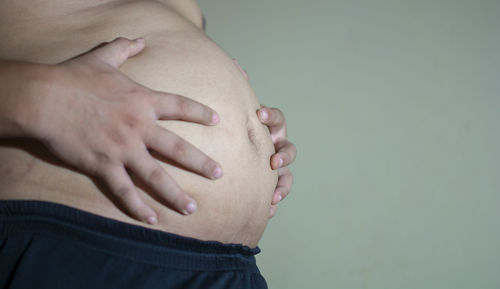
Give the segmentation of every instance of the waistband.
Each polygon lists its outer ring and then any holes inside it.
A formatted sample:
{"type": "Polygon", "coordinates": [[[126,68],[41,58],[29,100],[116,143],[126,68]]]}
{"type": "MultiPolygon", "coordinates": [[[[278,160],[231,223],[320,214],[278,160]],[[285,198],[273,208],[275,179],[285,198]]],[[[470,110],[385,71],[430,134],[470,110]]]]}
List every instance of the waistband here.
{"type": "Polygon", "coordinates": [[[118,221],[100,216],[64,205],[43,201],[9,200],[0,202],[0,236],[28,232],[54,235],[69,242],[76,241],[109,253],[140,262],[181,269],[198,270],[249,270],[258,272],[254,256],[260,252],[259,247],[253,248],[240,244],[226,244],[215,241],[205,241],[147,228],[118,221]]]}

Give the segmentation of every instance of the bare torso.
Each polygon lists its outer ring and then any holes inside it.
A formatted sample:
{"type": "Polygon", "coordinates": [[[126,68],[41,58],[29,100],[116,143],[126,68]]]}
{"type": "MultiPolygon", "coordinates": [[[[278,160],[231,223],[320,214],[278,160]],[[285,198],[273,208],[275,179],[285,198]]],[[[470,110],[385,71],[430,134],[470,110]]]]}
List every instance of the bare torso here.
{"type": "Polygon", "coordinates": [[[212,240],[256,246],[267,224],[272,195],[277,181],[277,174],[270,169],[269,159],[274,150],[268,130],[255,116],[260,104],[248,82],[229,56],[201,31],[201,13],[195,1],[74,1],[52,0],[0,1],[0,58],[54,64],[83,53],[101,43],[121,36],[129,38],[143,37],[146,41],[146,48],[141,54],[127,61],[121,68],[124,73],[137,82],[153,89],[184,95],[207,105],[219,113],[221,120],[217,126],[210,127],[177,121],[158,121],[161,125],[192,143],[222,165],[224,176],[215,182],[173,166],[158,158],[167,171],[198,203],[198,211],[190,216],[182,216],[161,204],[151,197],[147,188],[137,182],[143,198],[158,212],[158,225],[150,226],[134,220],[118,209],[109,194],[105,185],[98,180],[66,166],[54,157],[37,141],[25,139],[0,140],[0,199],[29,199],[56,202],[118,220],[204,240],[212,240]]]}

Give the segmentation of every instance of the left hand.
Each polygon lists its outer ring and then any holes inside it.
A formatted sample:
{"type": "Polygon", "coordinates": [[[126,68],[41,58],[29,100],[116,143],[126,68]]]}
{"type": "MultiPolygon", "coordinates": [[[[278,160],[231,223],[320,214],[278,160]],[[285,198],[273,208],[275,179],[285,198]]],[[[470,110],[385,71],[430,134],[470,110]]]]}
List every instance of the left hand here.
{"type": "Polygon", "coordinates": [[[288,195],[291,190],[293,179],[293,175],[287,167],[289,165],[296,159],[296,148],[287,138],[286,121],[282,112],[276,108],[271,108],[261,105],[261,109],[257,110],[257,114],[262,123],[268,126],[276,152],[271,157],[270,163],[273,170],[278,170],[278,174],[279,176],[277,186],[275,190],[271,204],[270,214],[270,218],[274,216],[276,212],[278,203],[288,195]]]}

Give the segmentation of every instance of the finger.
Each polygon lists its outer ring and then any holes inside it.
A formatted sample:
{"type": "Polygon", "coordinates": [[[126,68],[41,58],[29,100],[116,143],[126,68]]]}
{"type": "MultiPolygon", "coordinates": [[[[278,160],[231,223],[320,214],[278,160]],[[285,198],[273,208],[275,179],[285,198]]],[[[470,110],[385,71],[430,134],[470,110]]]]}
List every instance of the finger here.
{"type": "Polygon", "coordinates": [[[270,210],[270,214],[269,218],[271,218],[275,216],[277,209],[277,205],[271,205],[270,210]]]}
{"type": "Polygon", "coordinates": [[[112,166],[105,171],[101,176],[111,189],[112,194],[116,196],[127,212],[134,218],[140,221],[152,224],[157,224],[157,216],[154,210],[143,202],[130,178],[130,177],[123,166],[112,166]]]}
{"type": "Polygon", "coordinates": [[[296,148],[294,144],[288,141],[282,141],[275,144],[275,148],[277,152],[271,156],[271,166],[273,170],[283,167],[285,167],[289,165],[294,162],[297,153],[296,148]]]}
{"type": "Polygon", "coordinates": [[[175,210],[185,215],[191,214],[195,212],[197,207],[195,201],[185,193],[165,171],[152,157],[146,150],[137,150],[142,152],[137,152],[127,160],[126,165],[130,169],[142,180],[159,195],[160,198],[172,205],[175,210]]]}
{"type": "Polygon", "coordinates": [[[278,204],[282,199],[281,190],[280,192],[277,188],[274,193],[273,198],[271,204],[274,205],[278,204]]]}
{"type": "Polygon", "coordinates": [[[270,108],[263,106],[261,106],[261,107],[257,112],[258,115],[260,120],[269,127],[272,128],[276,128],[280,129],[286,127],[286,123],[284,115],[279,109],[275,108],[270,108]]]}
{"type": "Polygon", "coordinates": [[[213,125],[219,122],[219,115],[212,109],[205,105],[183,96],[172,94],[159,92],[154,92],[155,103],[155,112],[158,118],[164,120],[180,120],[198,123],[208,125],[213,125]]]}
{"type": "Polygon", "coordinates": [[[147,147],[176,162],[186,168],[200,175],[210,179],[219,179],[223,174],[221,166],[196,147],[173,133],[157,125],[150,134],[145,139],[145,143],[147,147]]]}
{"type": "Polygon", "coordinates": [[[99,60],[109,64],[114,67],[117,68],[127,60],[127,59],[136,55],[144,48],[145,44],[144,39],[140,38],[133,40],[121,37],[118,37],[112,41],[97,48],[88,54],[89,57],[97,57],[99,60]]]}
{"type": "Polygon", "coordinates": [[[286,198],[286,196],[290,193],[293,183],[293,175],[288,168],[284,168],[279,170],[279,175],[277,187],[275,190],[275,195],[276,199],[272,199],[277,203],[282,200],[286,198]],[[276,197],[276,195],[279,195],[279,197],[276,197]]]}

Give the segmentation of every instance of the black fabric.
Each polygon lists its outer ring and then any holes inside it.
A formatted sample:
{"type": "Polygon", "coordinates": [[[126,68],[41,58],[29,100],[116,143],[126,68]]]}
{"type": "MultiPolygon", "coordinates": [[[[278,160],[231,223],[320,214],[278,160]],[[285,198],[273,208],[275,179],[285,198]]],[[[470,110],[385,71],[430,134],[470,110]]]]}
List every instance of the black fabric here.
{"type": "Polygon", "coordinates": [[[66,206],[48,202],[36,201],[0,201],[0,288],[74,289],[87,288],[92,289],[107,288],[184,288],[242,288],[268,288],[256,265],[255,256],[261,250],[237,244],[225,244],[213,241],[204,241],[128,224],[99,216],[66,206]]]}

